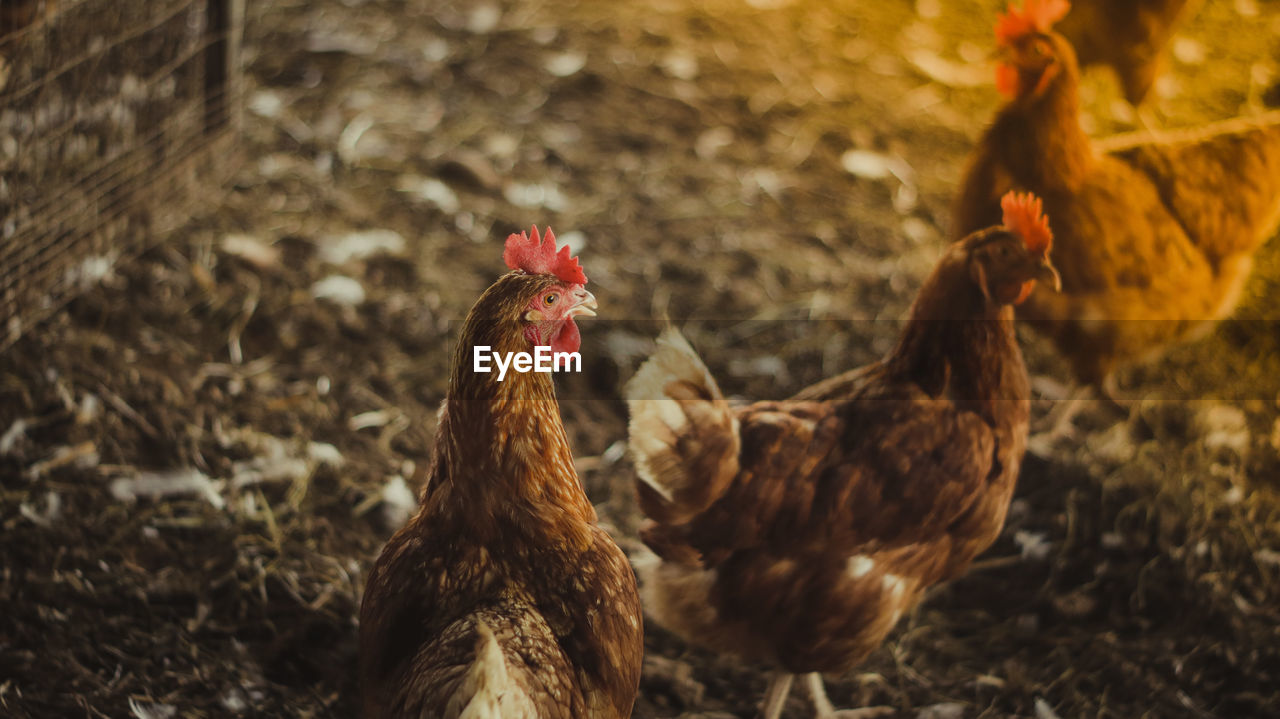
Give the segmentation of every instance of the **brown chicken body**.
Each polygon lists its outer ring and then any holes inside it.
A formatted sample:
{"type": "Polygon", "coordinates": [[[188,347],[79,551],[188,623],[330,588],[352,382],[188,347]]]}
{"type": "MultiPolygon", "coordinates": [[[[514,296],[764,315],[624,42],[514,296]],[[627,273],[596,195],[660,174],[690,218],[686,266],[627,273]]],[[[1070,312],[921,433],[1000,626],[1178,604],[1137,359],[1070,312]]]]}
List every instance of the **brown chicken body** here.
{"type": "Polygon", "coordinates": [[[631,449],[642,481],[637,484],[641,506],[650,519],[641,536],[656,555],[636,562],[647,610],[655,620],[691,642],[782,668],[765,701],[765,716],[777,717],[793,674],[806,674],[822,717],[832,712],[816,672],[845,672],[869,654],[930,585],[957,576],[998,537],[1025,449],[1029,413],[1028,380],[1012,327],[1012,307],[1032,280],[1053,278],[1045,244],[1035,251],[1007,229],[994,227],[953,246],[921,290],[897,347],[886,360],[813,386],[790,400],[730,408],[692,348],[672,329],[628,386],[631,449]]]}
{"type": "Polygon", "coordinates": [[[1079,126],[1078,71],[1070,44],[1044,26],[1004,40],[1009,63],[1002,68],[1001,85],[1013,96],[984,135],[968,169],[954,215],[954,235],[959,237],[1000,217],[998,198],[1009,190],[1028,190],[1042,197],[1056,236],[1054,259],[1062,278],[1062,293],[1034,292],[1017,314],[1050,336],[1082,381],[1113,395],[1113,372],[1118,366],[1152,356],[1172,343],[1190,339],[1233,311],[1251,270],[1253,253],[1275,230],[1280,217],[1280,114],[1231,121],[1185,133],[1162,133],[1158,142],[1145,135],[1130,135],[1094,145],[1079,126]]]}
{"type": "Polygon", "coordinates": [[[1172,36],[1175,25],[1182,18],[1192,15],[1202,0],[1075,0],[1070,11],[1058,26],[1058,32],[1068,39],[1076,50],[1081,68],[1097,64],[1108,65],[1116,73],[1126,98],[1133,105],[1139,104],[1149,92],[1160,72],[1163,50],[1172,36]]]}
{"type": "Polygon", "coordinates": [[[369,577],[361,609],[360,662],[365,717],[455,718],[524,717],[588,719],[629,716],[637,692],[643,647],[641,617],[634,575],[625,556],[597,524],[595,511],[580,487],[549,373],[509,371],[500,382],[497,373],[475,372],[473,348],[486,345],[497,353],[533,351],[533,344],[548,344],[556,351],[577,351],[578,334],[573,317],[593,314],[594,300],[576,278],[519,269],[500,278],[476,303],[463,326],[455,355],[449,394],[442,409],[430,473],[418,514],[387,543],[369,577]]]}

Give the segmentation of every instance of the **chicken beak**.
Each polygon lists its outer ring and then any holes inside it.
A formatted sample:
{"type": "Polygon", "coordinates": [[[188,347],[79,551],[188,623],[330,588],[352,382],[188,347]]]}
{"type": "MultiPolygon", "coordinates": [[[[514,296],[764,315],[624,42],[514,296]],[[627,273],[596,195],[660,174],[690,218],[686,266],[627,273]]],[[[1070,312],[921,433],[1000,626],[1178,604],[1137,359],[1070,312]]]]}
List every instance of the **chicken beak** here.
{"type": "Polygon", "coordinates": [[[1057,292],[1061,292],[1061,281],[1059,273],[1049,260],[1050,259],[1046,256],[1041,258],[1035,268],[1034,278],[1051,286],[1057,292]]]}
{"type": "Polygon", "coordinates": [[[583,316],[589,317],[596,316],[597,302],[594,296],[591,292],[581,288],[575,295],[579,301],[568,311],[568,317],[573,318],[583,316]]]}

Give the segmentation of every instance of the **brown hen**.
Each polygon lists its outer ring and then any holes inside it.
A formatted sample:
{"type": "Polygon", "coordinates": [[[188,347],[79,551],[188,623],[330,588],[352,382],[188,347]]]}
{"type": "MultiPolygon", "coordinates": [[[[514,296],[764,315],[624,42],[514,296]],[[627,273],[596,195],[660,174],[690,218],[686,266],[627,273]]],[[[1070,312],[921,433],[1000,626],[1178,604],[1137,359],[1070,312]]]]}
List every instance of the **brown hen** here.
{"type": "Polygon", "coordinates": [[[1114,397],[1114,370],[1123,364],[1147,358],[1173,343],[1193,338],[1233,311],[1251,270],[1254,252],[1280,224],[1280,113],[1230,121],[1183,133],[1162,133],[1159,141],[1133,134],[1094,145],[1079,124],[1078,69],[1071,45],[1050,27],[1066,8],[1063,0],[1028,0],[1025,11],[1012,7],[997,26],[997,41],[1005,59],[998,69],[997,84],[1011,97],[983,136],[971,160],[955,210],[953,234],[959,238],[999,217],[999,197],[1013,189],[1040,194],[1053,221],[1057,244],[1054,257],[1062,278],[1062,293],[1035,292],[1017,313],[1050,336],[1083,382],[1114,397]]]}
{"type": "Polygon", "coordinates": [[[504,258],[513,270],[487,289],[469,312],[456,346],[448,396],[441,409],[435,447],[419,513],[387,543],[370,574],[360,612],[360,670],[366,719],[390,717],[487,719],[493,717],[588,719],[629,717],[637,691],[643,650],[641,616],[634,574],[626,558],[596,521],[596,514],[580,486],[549,373],[509,371],[504,377],[476,370],[476,347],[496,353],[533,353],[538,345],[556,352],[578,352],[580,340],[574,317],[594,315],[595,300],[584,287],[587,278],[565,249],[558,255],[550,229],[542,243],[535,227],[532,236],[511,235],[504,258]]]}
{"type": "Polygon", "coordinates": [[[1009,197],[1005,225],[978,232],[951,247],[921,289],[896,349],[884,360],[808,388],[789,400],[731,408],[694,350],[672,329],[663,334],[657,351],[629,382],[630,446],[637,467],[640,506],[650,519],[640,535],[655,555],[635,560],[646,608],[654,620],[693,643],[781,668],[764,701],[764,716],[778,717],[794,674],[805,674],[821,717],[834,715],[817,672],[845,672],[871,652],[931,584],[957,576],[998,537],[1025,449],[1029,414],[1028,379],[1012,326],[1012,304],[1024,298],[1036,280],[1057,281],[1048,257],[1050,235],[1035,202],[1009,197]]]}

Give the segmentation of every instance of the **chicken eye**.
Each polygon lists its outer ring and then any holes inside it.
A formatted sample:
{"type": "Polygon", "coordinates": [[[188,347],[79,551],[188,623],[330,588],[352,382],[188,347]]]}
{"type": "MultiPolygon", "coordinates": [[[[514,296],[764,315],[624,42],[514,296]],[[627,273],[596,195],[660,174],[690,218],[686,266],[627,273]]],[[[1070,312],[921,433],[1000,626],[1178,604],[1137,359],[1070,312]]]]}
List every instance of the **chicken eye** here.
{"type": "Polygon", "coordinates": [[[544,303],[546,306],[550,306],[554,304],[558,299],[559,295],[555,293],[551,293],[544,297],[544,303]]]}

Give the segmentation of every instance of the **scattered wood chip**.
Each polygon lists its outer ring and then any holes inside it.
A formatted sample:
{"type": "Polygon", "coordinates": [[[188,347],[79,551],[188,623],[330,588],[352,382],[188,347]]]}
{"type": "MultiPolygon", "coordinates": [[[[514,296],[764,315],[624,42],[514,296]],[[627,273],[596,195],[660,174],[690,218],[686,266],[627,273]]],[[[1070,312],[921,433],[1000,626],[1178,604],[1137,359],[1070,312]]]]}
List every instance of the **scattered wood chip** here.
{"type": "Polygon", "coordinates": [[[457,195],[450,187],[440,180],[416,175],[403,175],[397,181],[397,189],[417,199],[436,207],[446,214],[456,214],[461,208],[461,204],[457,195]]]}
{"type": "MultiPolygon", "coordinates": [[[[82,425],[89,425],[98,420],[102,415],[104,406],[101,399],[95,394],[87,392],[81,398],[77,406],[75,414],[75,423],[82,425]]],[[[0,449],[0,454],[5,453],[0,449]]]]}
{"type": "Polygon", "coordinates": [[[245,105],[249,111],[255,114],[268,119],[274,119],[278,117],[283,109],[284,103],[277,92],[267,89],[259,89],[250,95],[245,105]]]}
{"type": "Polygon", "coordinates": [[[1224,404],[1213,404],[1199,412],[1196,419],[1205,447],[1212,451],[1227,449],[1242,457],[1247,455],[1252,439],[1245,412],[1238,407],[1224,404]]]}
{"type": "Polygon", "coordinates": [[[226,234],[221,240],[220,245],[223,252],[237,257],[260,269],[267,269],[279,266],[281,258],[281,252],[272,245],[250,235],[237,233],[226,234]]]}
{"type": "Polygon", "coordinates": [[[694,145],[695,153],[699,158],[706,160],[714,158],[720,150],[733,144],[735,136],[731,128],[724,126],[717,126],[704,131],[697,138],[694,145]]]}
{"type": "Polygon", "coordinates": [[[177,715],[177,707],[173,705],[136,699],[131,696],[129,703],[131,714],[138,719],[171,719],[177,715]]]}
{"type": "Polygon", "coordinates": [[[963,719],[966,705],[956,702],[947,702],[935,704],[921,708],[916,715],[916,719],[963,719]]]}
{"type": "Polygon", "coordinates": [[[587,60],[586,54],[578,52],[565,52],[553,56],[547,60],[544,66],[549,73],[558,78],[565,78],[577,74],[586,66],[587,60]]]}
{"type": "Polygon", "coordinates": [[[30,480],[38,479],[61,467],[72,465],[84,468],[90,468],[96,466],[100,460],[96,444],[91,440],[70,446],[63,446],[56,449],[51,456],[44,460],[32,464],[26,471],[25,476],[30,480]]]}
{"type": "Polygon", "coordinates": [[[22,516],[38,526],[48,528],[61,517],[61,496],[51,491],[45,493],[40,504],[30,501],[23,501],[19,506],[19,511],[22,516]]]}
{"type": "Polygon", "coordinates": [[[532,209],[541,208],[557,212],[565,211],[568,207],[568,202],[557,186],[549,182],[540,183],[511,183],[505,188],[504,195],[508,202],[518,207],[532,209]]]}
{"type": "Polygon", "coordinates": [[[1036,698],[1034,706],[1035,707],[1036,719],[1060,719],[1059,715],[1052,708],[1043,698],[1036,698]]]}
{"type": "Polygon", "coordinates": [[[401,475],[393,475],[383,487],[380,497],[382,504],[382,515],[385,528],[389,530],[397,529],[405,524],[418,508],[416,496],[401,475]]]}
{"type": "MultiPolygon", "coordinates": [[[[8,455],[13,451],[17,444],[25,435],[28,424],[27,419],[19,418],[12,422],[9,428],[0,437],[0,456],[8,455]]],[[[1280,428],[1280,420],[1278,420],[1277,428],[1280,428]]]]}
{"type": "Polygon", "coordinates": [[[362,260],[377,254],[384,253],[392,255],[401,255],[405,252],[407,245],[403,235],[393,230],[376,228],[351,232],[341,235],[324,237],[319,244],[319,255],[322,260],[331,264],[338,265],[354,260],[362,260]]]}
{"type": "Polygon", "coordinates": [[[338,448],[331,444],[312,441],[308,445],[307,454],[308,460],[318,465],[326,465],[336,467],[341,466],[346,460],[338,448]]]}
{"type": "Polygon", "coordinates": [[[195,494],[203,498],[216,509],[225,508],[225,502],[220,493],[221,483],[213,481],[206,474],[195,468],[179,468],[160,472],[140,471],[130,477],[122,477],[112,480],[108,487],[110,494],[119,501],[133,502],[140,498],[155,499],[188,494],[195,494]]]}
{"type": "Polygon", "coordinates": [[[313,297],[334,302],[336,304],[349,307],[355,307],[364,303],[366,299],[366,293],[364,287],[358,280],[342,275],[331,275],[312,285],[311,292],[313,297]]]}
{"type": "Polygon", "coordinates": [[[1047,535],[1043,533],[1019,530],[1014,533],[1014,541],[1020,547],[1022,559],[1029,561],[1043,561],[1048,558],[1053,545],[1047,539],[1047,535]]]}
{"type": "Polygon", "coordinates": [[[467,20],[467,30],[474,34],[480,35],[492,33],[498,26],[502,16],[501,8],[495,4],[485,2],[474,7],[467,20]]]}
{"type": "Polygon", "coordinates": [[[358,414],[352,417],[348,421],[348,427],[356,431],[364,429],[382,427],[390,423],[398,414],[398,412],[391,410],[382,409],[369,411],[358,414]]]}
{"type": "Polygon", "coordinates": [[[679,80],[690,81],[696,78],[699,73],[699,67],[697,57],[685,50],[675,49],[663,55],[659,62],[659,66],[670,76],[679,80]]]}
{"type": "Polygon", "coordinates": [[[990,82],[990,70],[983,64],[960,62],[951,60],[924,46],[915,45],[904,49],[904,56],[913,67],[932,80],[946,86],[956,88],[968,88],[981,86],[990,82]]]}
{"type": "Polygon", "coordinates": [[[1079,619],[1091,614],[1098,607],[1098,600],[1087,591],[1082,589],[1055,597],[1052,601],[1054,608],[1062,615],[1070,619],[1079,619]]]}

